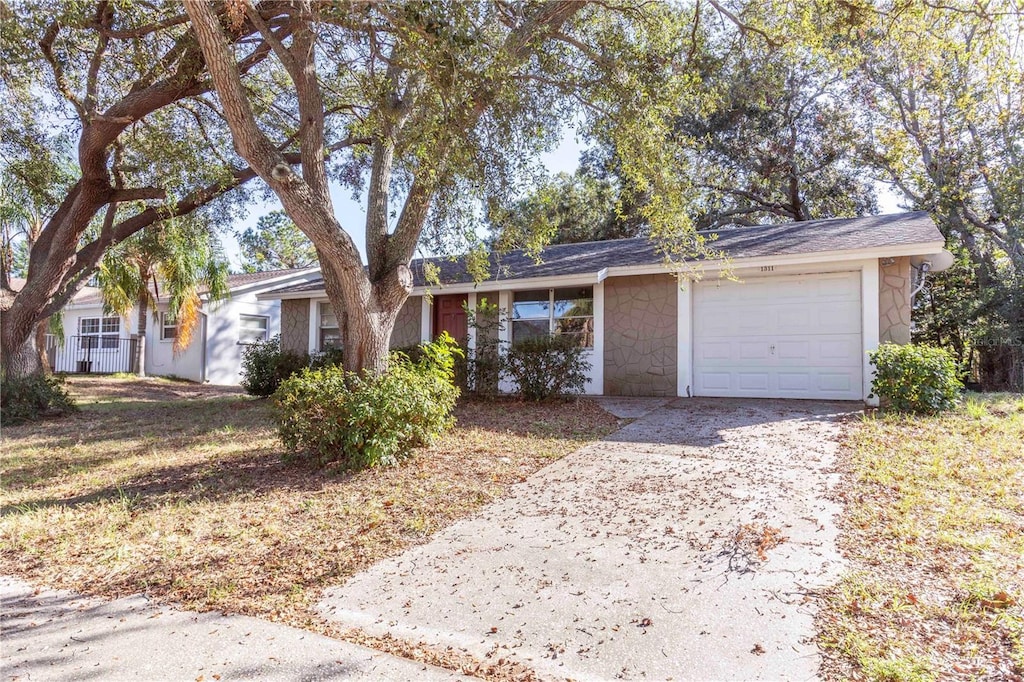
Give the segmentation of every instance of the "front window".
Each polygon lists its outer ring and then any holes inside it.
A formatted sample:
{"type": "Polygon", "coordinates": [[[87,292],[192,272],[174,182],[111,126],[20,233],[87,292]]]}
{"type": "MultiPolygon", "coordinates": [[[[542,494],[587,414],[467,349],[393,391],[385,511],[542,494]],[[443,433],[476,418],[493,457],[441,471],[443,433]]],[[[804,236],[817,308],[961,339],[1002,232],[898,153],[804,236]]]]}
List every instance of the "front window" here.
{"type": "Polygon", "coordinates": [[[339,323],[337,317],[331,308],[329,303],[319,303],[319,346],[318,350],[325,350],[329,348],[340,348],[342,344],[339,323]]]}
{"type": "Polygon", "coordinates": [[[512,327],[512,344],[530,338],[556,335],[572,337],[581,348],[592,348],[594,340],[593,301],[593,287],[569,287],[517,292],[513,294],[512,327]]]}
{"type": "Polygon", "coordinates": [[[119,348],[121,318],[113,317],[79,318],[79,348],[84,349],[102,349],[115,350],[119,348]]]}
{"type": "Polygon", "coordinates": [[[178,332],[176,315],[167,312],[161,313],[160,338],[163,341],[172,341],[176,339],[178,332]]]}
{"type": "Polygon", "coordinates": [[[248,315],[242,314],[239,319],[239,344],[249,344],[268,340],[268,332],[269,318],[265,316],[248,315]]]}

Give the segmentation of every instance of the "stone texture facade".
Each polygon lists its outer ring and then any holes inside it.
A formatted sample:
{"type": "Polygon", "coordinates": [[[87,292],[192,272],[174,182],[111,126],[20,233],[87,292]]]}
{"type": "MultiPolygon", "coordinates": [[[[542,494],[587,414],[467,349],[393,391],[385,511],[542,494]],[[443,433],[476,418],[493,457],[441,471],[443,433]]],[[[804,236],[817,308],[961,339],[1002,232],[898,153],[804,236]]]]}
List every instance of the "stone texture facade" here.
{"type": "Polygon", "coordinates": [[[879,259],[879,336],[881,344],[888,342],[902,344],[911,343],[911,303],[910,298],[912,283],[911,269],[909,256],[892,259],[879,259]],[[886,264],[891,260],[892,264],[886,264]]]}
{"type": "MultiPolygon", "coordinates": [[[[302,353],[309,352],[310,299],[281,300],[281,343],[283,349],[296,351],[302,353]]],[[[391,347],[396,348],[419,344],[421,340],[420,335],[421,309],[421,297],[413,296],[408,299],[399,313],[391,340],[391,347]]]]}
{"type": "Polygon", "coordinates": [[[668,274],[608,278],[605,283],[604,391],[606,395],[645,396],[676,396],[677,370],[677,280],[668,274]]]}
{"type": "Polygon", "coordinates": [[[410,296],[399,312],[391,339],[391,348],[398,348],[415,345],[421,343],[421,316],[422,296],[410,296]]]}
{"type": "Polygon", "coordinates": [[[310,306],[309,299],[281,300],[281,346],[283,350],[290,350],[301,353],[309,352],[309,316],[310,306]]]}

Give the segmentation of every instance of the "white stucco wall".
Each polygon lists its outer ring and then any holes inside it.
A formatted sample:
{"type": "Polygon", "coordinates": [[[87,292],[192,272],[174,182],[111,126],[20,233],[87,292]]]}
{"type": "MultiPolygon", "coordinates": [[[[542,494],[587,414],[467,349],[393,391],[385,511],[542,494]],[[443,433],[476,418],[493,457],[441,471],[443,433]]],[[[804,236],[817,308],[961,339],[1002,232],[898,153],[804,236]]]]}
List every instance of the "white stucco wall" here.
{"type": "MultiPolygon", "coordinates": [[[[172,376],[197,382],[202,382],[203,336],[203,319],[193,333],[191,344],[181,352],[175,355],[173,348],[174,344],[173,339],[161,340],[160,314],[155,317],[151,315],[147,323],[146,356],[146,375],[172,376]]],[[[156,311],[161,314],[167,312],[167,304],[160,304],[156,311]]]]}
{"type": "MultiPolygon", "coordinates": [[[[93,348],[88,350],[82,349],[76,338],[79,334],[79,319],[111,317],[111,315],[104,315],[102,305],[98,304],[94,306],[68,308],[64,310],[63,323],[66,345],[53,354],[53,372],[76,372],[78,360],[89,359],[92,363],[93,371],[100,372],[118,371],[127,368],[128,359],[117,357],[122,354],[128,352],[127,344],[120,344],[118,349],[93,348]]],[[[119,338],[128,339],[135,331],[136,316],[133,314],[120,320],[119,338]]]]}
{"type": "Polygon", "coordinates": [[[257,301],[254,294],[247,294],[223,303],[211,311],[207,319],[207,339],[206,380],[211,384],[238,385],[241,379],[240,373],[242,354],[246,346],[239,343],[240,323],[240,315],[256,315],[268,317],[268,338],[280,333],[281,324],[280,301],[257,301]]]}
{"type": "MultiPolygon", "coordinates": [[[[194,333],[192,342],[184,351],[175,356],[172,340],[160,341],[160,325],[151,321],[148,332],[146,372],[153,375],[171,375],[191,380],[223,385],[238,385],[241,379],[240,373],[242,353],[245,346],[239,343],[240,315],[262,315],[268,318],[268,337],[280,333],[280,301],[257,301],[255,294],[239,294],[228,300],[204,307],[204,319],[194,333]]],[[[166,310],[166,306],[160,306],[161,312],[166,310]]]]}

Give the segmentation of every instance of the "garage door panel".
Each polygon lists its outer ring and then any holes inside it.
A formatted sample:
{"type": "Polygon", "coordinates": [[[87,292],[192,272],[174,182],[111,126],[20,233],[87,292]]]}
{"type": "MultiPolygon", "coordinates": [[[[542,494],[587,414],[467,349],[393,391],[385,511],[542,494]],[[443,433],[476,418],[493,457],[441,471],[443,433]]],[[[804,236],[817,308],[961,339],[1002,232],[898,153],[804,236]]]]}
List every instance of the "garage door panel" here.
{"type": "Polygon", "coordinates": [[[799,360],[806,361],[812,356],[810,340],[780,340],[777,345],[777,354],[780,361],[793,360],[799,360]]]}
{"type": "Polygon", "coordinates": [[[801,372],[778,372],[778,386],[780,391],[793,391],[806,392],[812,390],[812,375],[808,372],[805,371],[801,372]]]}
{"type": "Polygon", "coordinates": [[[747,367],[750,362],[759,367],[767,363],[780,366],[794,365],[837,366],[849,367],[859,363],[860,341],[859,334],[810,336],[801,338],[764,336],[749,338],[730,339],[722,336],[712,340],[698,340],[695,346],[694,359],[701,360],[704,367],[715,367],[726,372],[731,365],[740,368],[747,367]]]}
{"type": "Polygon", "coordinates": [[[860,272],[805,276],[752,279],[742,283],[729,282],[697,285],[694,297],[694,391],[696,395],[844,399],[862,399],[860,272]]]}
{"type": "Polygon", "coordinates": [[[844,338],[829,338],[819,340],[817,346],[817,357],[820,361],[839,362],[850,364],[860,361],[860,340],[859,335],[850,335],[844,338]]]}
{"type": "Polygon", "coordinates": [[[737,356],[735,359],[740,361],[751,360],[763,361],[770,358],[770,344],[766,342],[751,341],[745,342],[740,341],[737,345],[737,356]]]}
{"type": "Polygon", "coordinates": [[[732,344],[727,340],[723,340],[718,342],[709,342],[702,344],[698,351],[701,359],[707,361],[723,360],[727,361],[731,359],[732,355],[732,344]]]}
{"type": "Polygon", "coordinates": [[[742,391],[760,391],[767,392],[770,388],[770,375],[766,372],[737,372],[737,388],[742,391]]]}
{"type": "Polygon", "coordinates": [[[829,303],[818,311],[817,321],[820,330],[826,333],[860,333],[860,304],[858,300],[854,302],[839,302],[829,303]]]}
{"type": "Polygon", "coordinates": [[[724,391],[728,392],[732,387],[731,382],[732,375],[727,372],[704,372],[700,377],[700,387],[708,391],[724,391]]]}
{"type": "Polygon", "coordinates": [[[829,391],[846,392],[860,388],[853,383],[851,374],[836,372],[837,373],[821,372],[818,377],[819,381],[818,383],[819,387],[822,391],[829,391]]]}

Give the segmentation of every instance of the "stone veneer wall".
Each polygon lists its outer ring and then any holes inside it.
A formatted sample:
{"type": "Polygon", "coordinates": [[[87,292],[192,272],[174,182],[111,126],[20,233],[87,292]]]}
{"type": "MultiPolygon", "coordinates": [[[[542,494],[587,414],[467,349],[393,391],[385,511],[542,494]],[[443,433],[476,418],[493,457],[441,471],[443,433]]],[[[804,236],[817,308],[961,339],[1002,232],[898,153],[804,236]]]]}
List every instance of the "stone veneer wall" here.
{"type": "Polygon", "coordinates": [[[888,259],[880,259],[879,296],[879,321],[880,343],[888,342],[902,344],[911,343],[911,305],[910,298],[912,283],[911,269],[909,257],[899,257],[890,265],[885,264],[888,259]]]}
{"type": "Polygon", "coordinates": [[[290,350],[301,353],[309,352],[309,314],[310,306],[309,299],[286,299],[281,301],[281,346],[283,350],[290,350]]]}
{"type": "Polygon", "coordinates": [[[605,284],[604,345],[604,391],[606,395],[647,396],[675,396],[677,379],[677,282],[673,276],[665,274],[607,278],[605,284]]]}
{"type": "MultiPolygon", "coordinates": [[[[281,341],[282,349],[296,351],[302,353],[309,352],[309,323],[310,299],[281,300],[281,341]]],[[[413,296],[408,299],[399,313],[391,340],[391,349],[419,344],[421,340],[420,335],[421,297],[413,296]]]]}
{"type": "Polygon", "coordinates": [[[422,296],[410,296],[399,312],[391,339],[391,348],[398,348],[417,345],[421,342],[421,316],[422,296]]]}

